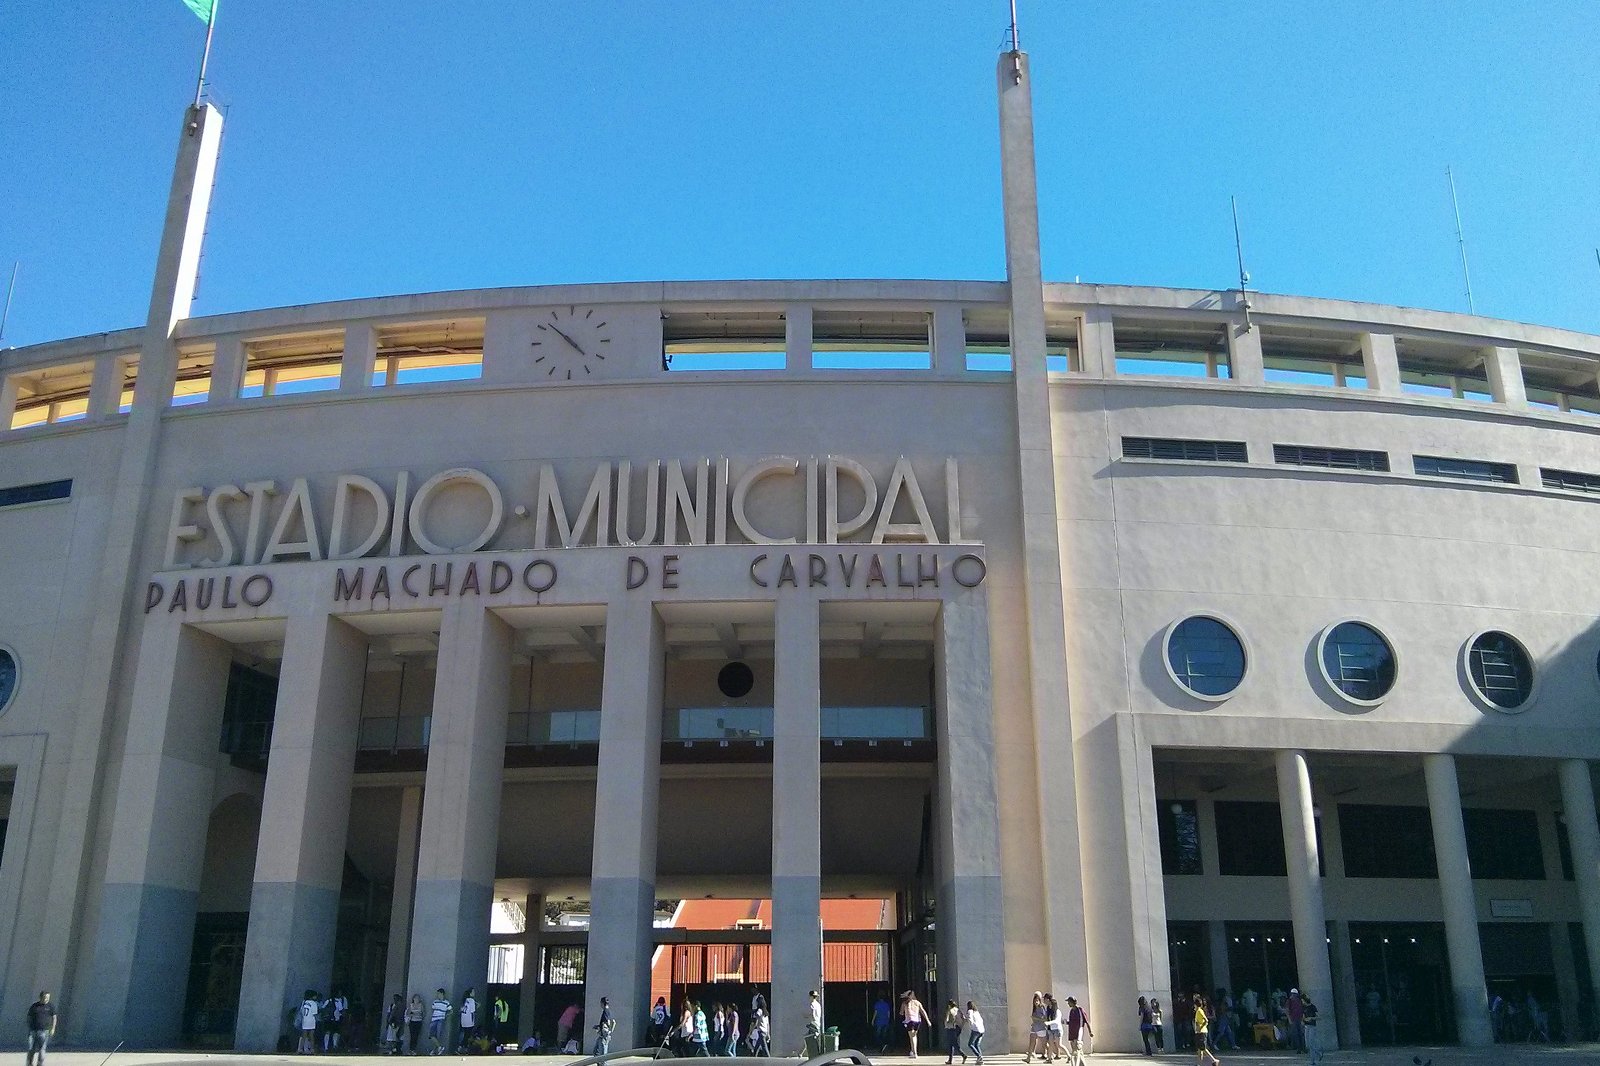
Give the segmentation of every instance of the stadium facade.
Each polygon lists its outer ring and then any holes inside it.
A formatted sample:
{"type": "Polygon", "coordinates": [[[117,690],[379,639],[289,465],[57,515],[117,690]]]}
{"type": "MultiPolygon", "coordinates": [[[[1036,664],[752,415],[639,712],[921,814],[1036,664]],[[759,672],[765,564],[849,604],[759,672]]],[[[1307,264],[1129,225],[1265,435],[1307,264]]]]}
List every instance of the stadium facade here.
{"type": "Polygon", "coordinates": [[[779,1049],[798,1047],[805,990],[823,983],[825,942],[869,953],[863,980],[824,990],[835,1022],[891,985],[982,1004],[996,1051],[1023,1039],[1033,989],[1088,1001],[1104,1046],[1136,1046],[1135,998],[1220,986],[1263,999],[1294,985],[1313,994],[1343,1044],[1491,1039],[1490,996],[1536,997],[1559,1031],[1589,1033],[1600,966],[1600,845],[1592,764],[1599,756],[1600,337],[1454,314],[1237,292],[1047,284],[1040,277],[1026,57],[1008,52],[999,65],[1008,280],[621,284],[454,292],[188,317],[222,119],[210,106],[187,114],[147,326],[0,353],[0,974],[7,1017],[44,987],[58,991],[65,1039],[83,1045],[275,1047],[302,989],[341,987],[372,1011],[393,992],[510,988],[526,1033],[562,998],[610,996],[626,1041],[641,1039],[653,971],[672,952],[668,987],[716,999],[769,993],[779,1049]],[[662,900],[767,900],[728,930],[687,932],[655,920],[662,900]],[[822,929],[823,899],[883,900],[872,929],[822,929]]]}

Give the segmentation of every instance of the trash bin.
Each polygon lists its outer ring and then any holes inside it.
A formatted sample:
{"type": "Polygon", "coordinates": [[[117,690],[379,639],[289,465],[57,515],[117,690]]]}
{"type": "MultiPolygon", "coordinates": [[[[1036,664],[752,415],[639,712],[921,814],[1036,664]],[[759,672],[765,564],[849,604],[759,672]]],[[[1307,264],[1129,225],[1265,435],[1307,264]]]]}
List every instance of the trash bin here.
{"type": "Polygon", "coordinates": [[[805,1038],[805,1052],[807,1058],[813,1058],[823,1053],[822,1048],[823,1037],[820,1035],[807,1035],[805,1038]]]}
{"type": "Polygon", "coordinates": [[[836,1053],[839,1049],[839,1030],[835,1027],[830,1027],[822,1036],[822,1042],[821,1053],[836,1053]]]}

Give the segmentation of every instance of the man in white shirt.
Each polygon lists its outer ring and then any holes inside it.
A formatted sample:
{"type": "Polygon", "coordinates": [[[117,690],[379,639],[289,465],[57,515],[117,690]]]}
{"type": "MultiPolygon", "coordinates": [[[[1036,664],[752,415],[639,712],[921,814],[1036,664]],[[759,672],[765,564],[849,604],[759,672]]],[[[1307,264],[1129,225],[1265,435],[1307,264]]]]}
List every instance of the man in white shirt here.
{"type": "Polygon", "coordinates": [[[431,1005],[429,1027],[430,1055],[440,1055],[444,1053],[447,1037],[448,1018],[452,1007],[444,988],[439,988],[431,1005]]]}
{"type": "Polygon", "coordinates": [[[320,1005],[315,991],[308,988],[298,1011],[298,1020],[299,1038],[297,1052],[303,1054],[313,1054],[316,1050],[316,1032],[320,1005]]]}
{"type": "Polygon", "coordinates": [[[458,1052],[470,1050],[475,1033],[477,1004],[474,995],[475,989],[468,987],[459,1010],[459,1027],[458,1052]]]}

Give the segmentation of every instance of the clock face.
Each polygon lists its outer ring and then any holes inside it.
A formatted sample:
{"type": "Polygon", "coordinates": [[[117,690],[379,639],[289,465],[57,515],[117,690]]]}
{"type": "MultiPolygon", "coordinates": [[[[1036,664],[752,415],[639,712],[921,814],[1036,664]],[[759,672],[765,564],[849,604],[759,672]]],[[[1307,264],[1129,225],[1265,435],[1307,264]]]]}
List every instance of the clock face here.
{"type": "Polygon", "coordinates": [[[542,319],[535,322],[531,348],[534,366],[548,377],[564,380],[579,380],[594,373],[606,359],[611,339],[606,316],[600,309],[570,306],[549,310],[542,319]]]}

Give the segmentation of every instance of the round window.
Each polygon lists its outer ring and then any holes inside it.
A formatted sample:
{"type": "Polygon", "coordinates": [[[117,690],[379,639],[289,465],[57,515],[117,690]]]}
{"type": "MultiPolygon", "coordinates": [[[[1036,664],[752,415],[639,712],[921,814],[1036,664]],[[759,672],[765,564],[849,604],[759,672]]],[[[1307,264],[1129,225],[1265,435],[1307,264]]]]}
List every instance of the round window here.
{"type": "Polygon", "coordinates": [[[10,705],[18,686],[19,667],[15,655],[7,648],[0,646],[0,713],[4,712],[10,705]]]}
{"type": "Polygon", "coordinates": [[[1166,642],[1166,665],[1173,679],[1190,694],[1209,700],[1221,699],[1234,691],[1243,680],[1246,666],[1246,653],[1243,643],[1232,628],[1218,619],[1210,616],[1194,616],[1178,622],[1169,629],[1166,642]]]}
{"type": "Polygon", "coordinates": [[[1488,631],[1478,635],[1470,642],[1467,652],[1467,673],[1476,694],[1488,703],[1501,710],[1516,710],[1526,705],[1532,696],[1534,684],[1533,664],[1524,647],[1514,638],[1504,632],[1488,631]]]}
{"type": "Polygon", "coordinates": [[[726,698],[737,699],[747,696],[754,686],[753,670],[743,661],[732,661],[723,666],[718,674],[717,683],[720,691],[726,698]]]}
{"type": "Polygon", "coordinates": [[[1368,704],[1379,702],[1393,687],[1397,671],[1396,655],[1386,639],[1373,627],[1359,621],[1344,621],[1332,627],[1323,635],[1319,657],[1324,676],[1333,688],[1353,702],[1368,704]]]}

